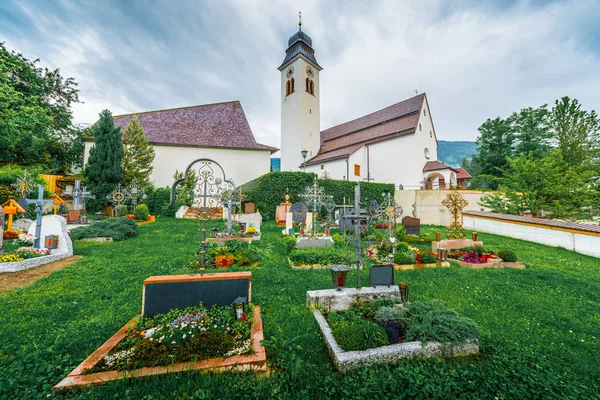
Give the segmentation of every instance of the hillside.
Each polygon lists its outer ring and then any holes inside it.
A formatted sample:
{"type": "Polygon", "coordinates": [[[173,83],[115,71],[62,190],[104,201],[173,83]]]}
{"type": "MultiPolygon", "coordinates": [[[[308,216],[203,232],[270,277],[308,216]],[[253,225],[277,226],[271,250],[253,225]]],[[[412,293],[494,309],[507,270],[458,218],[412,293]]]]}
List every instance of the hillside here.
{"type": "Polygon", "coordinates": [[[470,162],[472,155],[477,153],[476,148],[476,143],[468,141],[444,141],[440,140],[438,143],[438,160],[450,166],[459,166],[463,157],[467,157],[470,162]]]}

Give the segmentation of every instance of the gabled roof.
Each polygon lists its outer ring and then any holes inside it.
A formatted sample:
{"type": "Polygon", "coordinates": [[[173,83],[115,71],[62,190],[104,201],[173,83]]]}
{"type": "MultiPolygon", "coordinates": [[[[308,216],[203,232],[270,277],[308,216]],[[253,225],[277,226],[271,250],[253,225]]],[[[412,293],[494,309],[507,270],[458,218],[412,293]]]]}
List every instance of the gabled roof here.
{"type": "Polygon", "coordinates": [[[321,148],[318,154],[306,163],[309,165],[341,158],[346,158],[363,146],[414,133],[417,127],[425,96],[424,93],[362,117],[330,128],[321,132],[321,148]]]}
{"type": "Polygon", "coordinates": [[[460,167],[455,169],[457,173],[456,179],[468,179],[472,178],[472,177],[467,171],[460,167]]]}
{"type": "Polygon", "coordinates": [[[228,148],[270,151],[275,152],[276,148],[257,143],[252,132],[242,107],[238,101],[219,103],[144,112],[114,116],[114,123],[124,131],[133,116],[136,115],[150,143],[155,145],[228,148]]]}
{"type": "Polygon", "coordinates": [[[438,161],[428,161],[425,165],[422,172],[426,172],[438,170],[449,169],[453,171],[457,172],[457,169],[456,169],[438,161]]]}

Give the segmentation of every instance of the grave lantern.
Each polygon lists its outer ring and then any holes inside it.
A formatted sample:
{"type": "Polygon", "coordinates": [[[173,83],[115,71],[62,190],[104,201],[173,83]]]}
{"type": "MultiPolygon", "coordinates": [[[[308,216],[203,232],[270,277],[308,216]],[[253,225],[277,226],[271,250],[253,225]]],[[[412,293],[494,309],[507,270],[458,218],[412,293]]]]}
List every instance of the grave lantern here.
{"type": "Polygon", "coordinates": [[[95,213],[97,221],[98,220],[102,220],[103,214],[104,213],[100,211],[96,213],[95,213]]]}
{"type": "Polygon", "coordinates": [[[233,302],[234,309],[236,318],[236,320],[240,320],[245,312],[246,301],[246,297],[237,297],[233,302]]]}
{"type": "Polygon", "coordinates": [[[58,246],[58,236],[56,235],[49,235],[45,236],[45,247],[48,249],[56,249],[58,246]]]}
{"type": "Polygon", "coordinates": [[[449,250],[447,249],[442,248],[438,248],[437,251],[437,258],[442,261],[447,261],[448,254],[449,250]]]}
{"type": "Polygon", "coordinates": [[[217,228],[212,228],[211,230],[211,234],[212,238],[216,238],[217,236],[217,228]]]}
{"type": "Polygon", "coordinates": [[[246,229],[247,223],[241,223],[239,224],[240,228],[240,232],[243,233],[247,230],[246,229]]]}
{"type": "Polygon", "coordinates": [[[472,232],[472,240],[476,242],[478,240],[478,236],[477,232],[472,232]]]}
{"type": "Polygon", "coordinates": [[[336,289],[341,291],[343,287],[345,287],[348,270],[347,268],[343,267],[331,267],[330,269],[333,283],[336,288],[336,289]]]}
{"type": "Polygon", "coordinates": [[[409,283],[407,282],[399,282],[399,286],[401,298],[402,303],[407,302],[408,304],[409,300],[409,283]]]}

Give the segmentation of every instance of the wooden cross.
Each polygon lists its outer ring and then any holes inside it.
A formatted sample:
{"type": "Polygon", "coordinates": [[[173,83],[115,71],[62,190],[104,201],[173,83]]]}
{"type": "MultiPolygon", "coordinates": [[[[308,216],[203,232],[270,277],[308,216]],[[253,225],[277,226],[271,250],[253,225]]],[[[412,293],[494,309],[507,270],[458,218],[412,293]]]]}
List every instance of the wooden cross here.
{"type": "Polygon", "coordinates": [[[452,239],[462,239],[467,236],[462,228],[461,218],[462,214],[462,210],[469,204],[464,198],[458,191],[454,190],[447,195],[446,199],[443,200],[442,203],[450,212],[453,218],[453,222],[449,227],[450,230],[447,236],[452,239]]]}
{"type": "Polygon", "coordinates": [[[33,248],[38,249],[40,248],[40,239],[41,231],[42,217],[43,205],[47,203],[53,203],[54,199],[46,200],[43,199],[44,191],[44,186],[38,185],[38,199],[25,199],[26,204],[36,204],[36,224],[35,237],[34,241],[33,248]]]}

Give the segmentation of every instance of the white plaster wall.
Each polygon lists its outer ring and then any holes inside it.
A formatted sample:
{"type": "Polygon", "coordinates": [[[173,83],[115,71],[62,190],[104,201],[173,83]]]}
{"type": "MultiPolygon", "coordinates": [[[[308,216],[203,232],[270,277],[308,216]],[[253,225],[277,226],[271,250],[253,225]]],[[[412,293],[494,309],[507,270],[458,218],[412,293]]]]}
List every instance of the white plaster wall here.
{"type": "MultiPolygon", "coordinates": [[[[157,187],[171,186],[174,180],[173,175],[176,170],[183,172],[191,162],[201,158],[209,158],[219,163],[223,168],[228,179],[232,179],[237,186],[270,172],[270,151],[243,150],[239,149],[207,148],[162,146],[154,145],[155,155],[154,166],[151,178],[157,187]]],[[[86,141],[85,146],[84,163],[88,161],[90,147],[94,144],[86,141]]]]}
{"type": "Polygon", "coordinates": [[[301,150],[308,150],[307,161],[315,156],[320,148],[320,81],[318,68],[299,55],[292,63],[287,64],[281,73],[281,171],[299,171],[303,161],[301,150]],[[314,96],[305,91],[306,68],[310,65],[314,73],[314,96]],[[295,92],[286,97],[286,84],[288,79],[286,73],[290,67],[294,66],[295,92]]]}
{"type": "MultiPolygon", "coordinates": [[[[347,175],[347,164],[346,159],[341,159],[339,160],[335,160],[325,163],[315,165],[311,165],[306,167],[306,172],[311,172],[316,173],[320,178],[325,171],[332,179],[345,180],[347,175]],[[321,165],[323,165],[323,169],[321,169],[321,165]]],[[[352,174],[353,170],[349,172],[352,174]]]]}
{"type": "MultiPolygon", "coordinates": [[[[451,221],[451,217],[449,211],[441,203],[451,191],[448,190],[397,190],[395,194],[395,200],[403,209],[403,216],[412,216],[420,219],[422,224],[429,224],[445,226],[449,225],[451,221]]],[[[461,190],[460,192],[468,203],[464,210],[474,210],[479,211],[483,208],[479,203],[484,193],[477,191],[461,190]]],[[[484,211],[489,211],[485,208],[484,211]]]]}
{"type": "Polygon", "coordinates": [[[531,225],[517,224],[510,221],[501,221],[479,218],[472,216],[464,215],[463,222],[464,227],[471,230],[496,234],[529,241],[555,247],[562,247],[580,253],[600,258],[600,237],[596,236],[569,232],[555,229],[531,225]]]}

